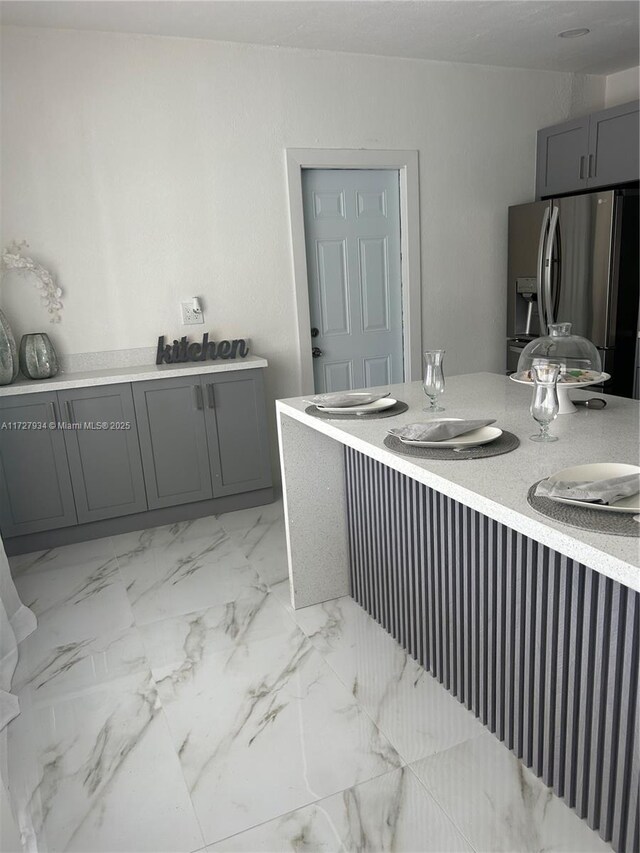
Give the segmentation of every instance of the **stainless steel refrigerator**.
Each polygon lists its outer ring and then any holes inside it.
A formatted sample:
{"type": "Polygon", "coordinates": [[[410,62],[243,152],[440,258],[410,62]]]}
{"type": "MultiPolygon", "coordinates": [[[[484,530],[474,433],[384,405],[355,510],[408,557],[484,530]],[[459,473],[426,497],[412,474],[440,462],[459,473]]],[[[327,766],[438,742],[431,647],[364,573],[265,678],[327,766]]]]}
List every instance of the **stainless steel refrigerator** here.
{"type": "Polygon", "coordinates": [[[608,393],[633,397],[636,372],[636,342],[638,338],[639,269],[638,264],[638,189],[623,189],[572,196],[509,207],[509,233],[507,317],[507,373],[516,371],[520,353],[528,341],[545,333],[549,325],[555,322],[572,322],[572,332],[592,340],[600,352],[603,370],[613,376],[603,389],[608,393]]]}

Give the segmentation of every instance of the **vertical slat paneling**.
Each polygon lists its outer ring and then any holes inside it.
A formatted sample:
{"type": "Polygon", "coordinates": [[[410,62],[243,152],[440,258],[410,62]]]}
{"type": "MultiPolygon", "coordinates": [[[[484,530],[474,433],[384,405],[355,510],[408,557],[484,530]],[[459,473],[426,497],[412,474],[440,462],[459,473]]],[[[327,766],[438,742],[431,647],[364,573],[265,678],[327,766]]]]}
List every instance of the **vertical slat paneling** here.
{"type": "Polygon", "coordinates": [[[638,722],[640,595],[347,447],[345,451],[351,595],[428,670],[493,731],[558,794],[621,852],[637,850],[640,842],[638,822],[640,773],[638,722]]]}

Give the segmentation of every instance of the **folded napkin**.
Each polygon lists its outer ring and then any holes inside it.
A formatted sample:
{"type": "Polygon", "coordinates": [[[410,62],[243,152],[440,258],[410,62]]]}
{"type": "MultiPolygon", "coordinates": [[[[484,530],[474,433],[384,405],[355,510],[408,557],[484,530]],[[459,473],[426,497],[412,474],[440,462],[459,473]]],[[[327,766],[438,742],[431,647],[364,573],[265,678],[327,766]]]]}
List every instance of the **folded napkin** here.
{"type": "Polygon", "coordinates": [[[494,423],[496,419],[480,419],[476,420],[436,420],[424,423],[413,423],[401,427],[390,429],[389,433],[399,438],[414,441],[441,441],[455,438],[477,429],[494,423]]]}
{"type": "Polygon", "coordinates": [[[633,474],[603,480],[582,482],[572,481],[557,481],[543,480],[538,484],[535,495],[552,499],[562,498],[604,505],[611,505],[622,498],[632,496],[640,492],[640,474],[633,474]]]}
{"type": "Polygon", "coordinates": [[[390,392],[383,393],[351,392],[335,392],[317,395],[305,401],[313,404],[327,407],[344,408],[371,403],[389,396],[390,392]]]}

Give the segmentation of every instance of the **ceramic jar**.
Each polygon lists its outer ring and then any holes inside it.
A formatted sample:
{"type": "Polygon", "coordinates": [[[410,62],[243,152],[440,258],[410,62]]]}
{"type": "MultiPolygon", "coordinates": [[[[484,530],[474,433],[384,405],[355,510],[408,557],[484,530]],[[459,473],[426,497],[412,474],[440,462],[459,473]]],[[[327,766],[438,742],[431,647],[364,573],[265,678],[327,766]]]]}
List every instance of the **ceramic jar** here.
{"type": "Polygon", "coordinates": [[[25,376],[32,379],[43,379],[55,376],[58,372],[59,368],[57,356],[47,333],[32,333],[23,336],[20,343],[19,360],[20,369],[25,376]]]}

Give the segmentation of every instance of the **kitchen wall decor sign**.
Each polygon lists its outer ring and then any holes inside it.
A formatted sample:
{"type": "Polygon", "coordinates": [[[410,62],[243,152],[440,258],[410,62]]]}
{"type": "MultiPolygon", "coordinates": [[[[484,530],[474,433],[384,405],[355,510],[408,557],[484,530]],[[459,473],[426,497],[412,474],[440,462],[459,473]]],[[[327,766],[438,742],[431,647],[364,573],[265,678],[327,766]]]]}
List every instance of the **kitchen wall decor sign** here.
{"type": "Polygon", "coordinates": [[[250,351],[245,339],[223,340],[219,342],[209,341],[209,334],[205,332],[201,342],[190,343],[185,335],[180,340],[174,339],[172,343],[165,345],[164,335],[158,338],[156,365],[178,363],[195,362],[208,360],[245,358],[250,351]]]}

